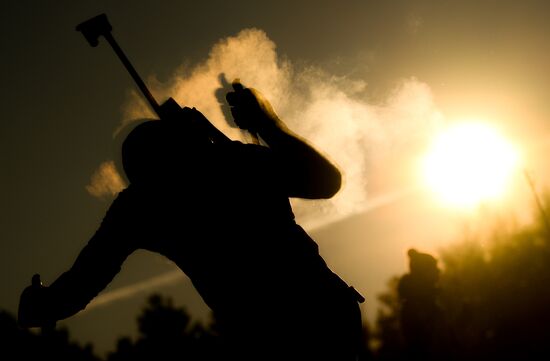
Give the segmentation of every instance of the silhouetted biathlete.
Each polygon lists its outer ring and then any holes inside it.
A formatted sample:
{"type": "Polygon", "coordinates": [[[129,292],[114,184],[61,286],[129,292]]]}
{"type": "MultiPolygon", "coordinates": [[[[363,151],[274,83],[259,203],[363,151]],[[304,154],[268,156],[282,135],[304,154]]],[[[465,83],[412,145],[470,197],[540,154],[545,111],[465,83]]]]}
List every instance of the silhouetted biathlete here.
{"type": "Polygon", "coordinates": [[[437,266],[437,260],[432,256],[428,254],[419,252],[414,249],[408,250],[410,272],[401,277],[398,286],[398,292],[401,303],[401,326],[409,354],[413,360],[422,359],[426,360],[433,356],[432,353],[434,333],[440,312],[437,302],[438,284],[440,271],[437,266]]]}
{"type": "Polygon", "coordinates": [[[50,285],[31,292],[32,300],[25,300],[26,310],[19,310],[22,326],[38,326],[47,321],[64,319],[83,309],[115,276],[126,258],[137,249],[144,249],[162,254],[177,264],[190,279],[206,303],[215,313],[231,355],[244,359],[354,360],[361,338],[361,319],[358,302],[361,297],[329,268],[319,253],[317,245],[295,221],[288,197],[327,199],[337,193],[341,184],[341,174],[333,164],[302,139],[290,131],[274,112],[271,106],[256,90],[234,83],[234,90],[226,96],[237,126],[258,134],[266,145],[244,144],[221,136],[219,130],[206,126],[207,119],[196,109],[183,108],[178,120],[147,121],[138,125],[129,133],[122,146],[123,167],[130,184],[113,202],[97,231],[78,256],[73,266],[50,285]]]}

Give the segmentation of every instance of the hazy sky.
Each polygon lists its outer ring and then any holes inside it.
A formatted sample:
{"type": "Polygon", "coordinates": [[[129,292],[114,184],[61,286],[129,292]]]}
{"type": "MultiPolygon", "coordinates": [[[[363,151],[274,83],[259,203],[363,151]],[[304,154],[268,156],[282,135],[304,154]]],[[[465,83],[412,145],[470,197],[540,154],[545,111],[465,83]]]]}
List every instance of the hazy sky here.
{"type": "MultiPolygon", "coordinates": [[[[0,175],[0,286],[0,307],[15,312],[20,291],[28,284],[33,273],[40,272],[46,284],[66,270],[97,227],[112,198],[98,199],[85,190],[100,165],[113,159],[116,146],[113,134],[137,103],[131,95],[134,85],[105,42],[93,50],[74,29],[76,24],[102,12],[108,13],[118,42],[161,100],[170,94],[184,105],[196,106],[212,117],[219,117],[211,89],[215,75],[223,71],[230,77],[238,77],[265,92],[292,128],[320,146],[343,167],[347,187],[335,202],[325,205],[297,204],[299,216],[313,227],[322,226],[327,220],[318,218],[321,209],[343,220],[312,231],[326,259],[342,276],[367,296],[366,317],[374,321],[375,297],[390,276],[405,270],[407,247],[432,250],[453,240],[470,217],[442,211],[421,192],[407,192],[414,187],[414,161],[434,129],[461,119],[478,118],[496,126],[522,149],[524,166],[533,171],[541,188],[548,185],[544,157],[550,149],[550,76],[549,9],[548,1],[157,1],[20,1],[3,3],[1,33],[2,116],[0,134],[0,155],[4,169],[0,175]],[[357,214],[362,205],[372,210],[357,214]],[[385,195],[397,201],[384,202],[385,195]]],[[[142,294],[89,311],[67,322],[79,340],[97,342],[99,350],[111,349],[118,333],[128,334],[135,328],[134,317],[143,304],[142,294]]],[[[172,266],[158,257],[142,253],[132,257],[110,289],[116,289],[173,270],[172,266]]],[[[205,310],[188,282],[182,281],[157,288],[193,310],[205,310]]]]}

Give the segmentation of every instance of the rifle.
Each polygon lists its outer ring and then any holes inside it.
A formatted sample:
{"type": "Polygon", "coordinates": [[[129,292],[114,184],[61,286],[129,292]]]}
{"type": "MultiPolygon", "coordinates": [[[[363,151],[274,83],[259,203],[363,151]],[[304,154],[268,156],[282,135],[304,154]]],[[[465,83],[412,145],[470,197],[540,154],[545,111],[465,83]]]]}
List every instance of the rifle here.
{"type": "MultiPolygon", "coordinates": [[[[76,30],[82,33],[88,42],[93,47],[97,47],[101,36],[105,38],[131,76],[153,110],[157,114],[161,120],[169,121],[182,118],[182,109],[178,103],[171,97],[160,105],[158,103],[149,90],[144,82],[112,35],[112,27],[108,20],[107,16],[103,13],[81,23],[76,26],[76,30]]],[[[207,118],[203,116],[199,119],[201,128],[209,135],[210,139],[213,143],[231,141],[228,137],[216,128],[207,118]]]]}

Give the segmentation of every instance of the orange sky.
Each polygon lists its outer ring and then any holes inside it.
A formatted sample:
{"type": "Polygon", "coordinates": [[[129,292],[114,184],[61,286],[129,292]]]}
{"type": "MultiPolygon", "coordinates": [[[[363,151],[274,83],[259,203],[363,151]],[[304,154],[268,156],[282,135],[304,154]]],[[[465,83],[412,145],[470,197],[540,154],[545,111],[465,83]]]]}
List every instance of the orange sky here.
{"type": "MultiPolygon", "coordinates": [[[[274,46],[278,64],[291,63],[294,76],[286,89],[295,95],[289,103],[277,103],[294,129],[309,134],[326,149],[339,149],[352,142],[327,142],[329,131],[312,132],[306,125],[314,123],[314,111],[328,105],[336,106],[334,116],[319,123],[330,130],[333,122],[341,137],[348,137],[340,127],[344,118],[349,126],[360,124],[365,136],[357,146],[361,153],[347,161],[360,160],[364,166],[357,174],[348,167],[344,170],[353,186],[369,201],[414,187],[414,154],[420,154],[428,133],[425,114],[439,114],[439,126],[470,117],[486,119],[522,148],[526,168],[532,171],[540,190],[548,186],[547,159],[550,143],[550,77],[547,70],[550,59],[548,5],[547,1],[261,1],[212,1],[192,2],[170,1],[18,1],[3,5],[1,28],[2,117],[0,135],[0,152],[4,169],[0,174],[1,228],[0,307],[15,312],[19,293],[37,271],[47,283],[69,267],[79,251],[96,229],[111,199],[97,200],[85,190],[97,168],[114,157],[113,133],[122,120],[134,85],[106,45],[92,50],[74,29],[76,24],[103,11],[109,15],[116,37],[145,79],[156,78],[159,90],[174,91],[172,81],[177,69],[192,69],[208,61],[212,47],[222,39],[237,36],[242,29],[258,28],[274,46]],[[319,88],[326,85],[329,97],[306,97],[301,90],[319,88]],[[297,75],[312,76],[297,85],[297,75]],[[421,113],[414,104],[425,104],[421,113]],[[308,124],[299,123],[307,114],[308,124]],[[337,98],[340,103],[326,103],[337,98]]],[[[366,315],[373,322],[376,296],[390,276],[405,270],[407,247],[429,250],[458,238],[471,221],[497,211],[485,210],[469,215],[443,210],[420,190],[379,208],[349,218],[313,232],[328,263],[367,296],[366,315]]],[[[145,302],[143,294],[71,319],[68,324],[79,339],[96,342],[100,352],[113,347],[116,335],[133,332],[135,315],[145,302]]],[[[141,254],[131,258],[110,289],[131,284],[171,269],[161,258],[141,254]]],[[[161,289],[194,310],[204,307],[185,281],[161,289]]],[[[531,195],[520,176],[514,185],[519,204],[531,202],[531,195]]],[[[301,205],[304,219],[317,208],[301,205]]],[[[271,79],[250,78],[267,88],[271,79]]]]}

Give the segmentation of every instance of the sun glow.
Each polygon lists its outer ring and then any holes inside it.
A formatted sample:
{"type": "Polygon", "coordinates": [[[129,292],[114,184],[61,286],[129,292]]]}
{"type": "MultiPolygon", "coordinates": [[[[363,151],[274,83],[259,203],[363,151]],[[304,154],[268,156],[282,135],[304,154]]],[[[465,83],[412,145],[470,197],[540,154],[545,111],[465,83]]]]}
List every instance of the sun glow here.
{"type": "Polygon", "coordinates": [[[488,200],[493,200],[501,197],[508,185],[510,178],[518,162],[518,154],[514,147],[501,136],[497,130],[485,124],[469,122],[455,125],[447,129],[436,138],[423,162],[423,175],[429,187],[447,204],[463,208],[470,208],[488,200]]]}

